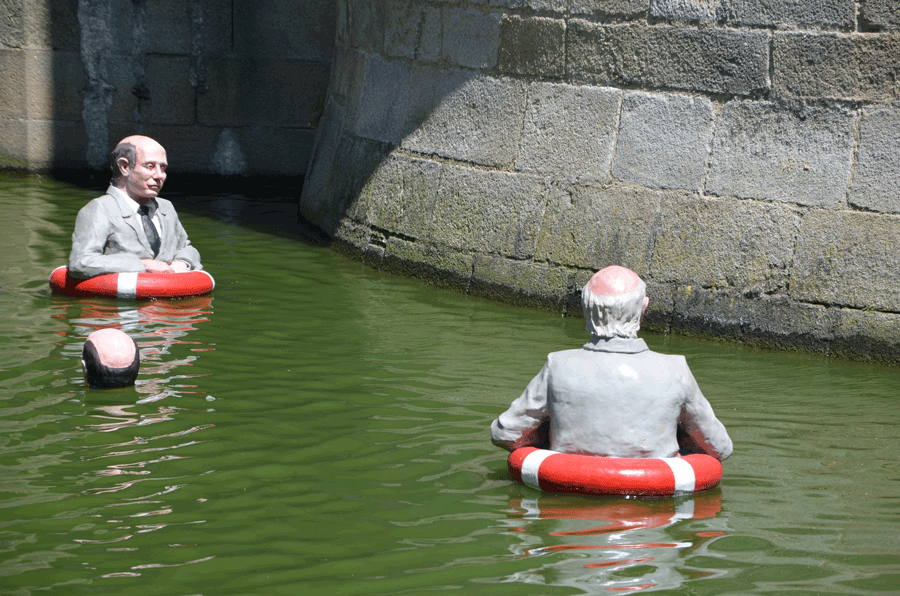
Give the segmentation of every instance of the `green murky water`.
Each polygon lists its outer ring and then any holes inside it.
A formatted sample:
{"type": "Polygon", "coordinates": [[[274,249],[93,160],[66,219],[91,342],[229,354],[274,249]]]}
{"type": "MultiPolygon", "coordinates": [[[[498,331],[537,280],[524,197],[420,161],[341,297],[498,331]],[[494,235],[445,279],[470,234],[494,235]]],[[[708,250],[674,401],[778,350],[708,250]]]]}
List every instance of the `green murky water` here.
{"type": "Polygon", "coordinates": [[[341,594],[599,594],[638,590],[675,594],[896,594],[900,589],[900,409],[898,368],[826,361],[807,355],[751,351],[735,345],[644,335],[654,350],[686,354],[695,375],[736,443],[720,489],[688,499],[644,501],[545,495],[509,482],[504,453],[489,444],[487,426],[540,368],[547,352],[584,343],[583,322],[473,299],[381,274],[284,233],[266,233],[266,224],[294,220],[289,203],[247,203],[236,197],[204,198],[182,207],[182,220],[218,283],[212,297],[168,302],[123,302],[51,297],[46,282],[50,269],[66,261],[75,212],[94,192],[41,178],[0,178],[0,595],[53,594],[204,595],[341,594]],[[80,344],[93,329],[115,324],[137,338],[144,360],[136,388],[98,392],[84,389],[79,370],[80,344]]]}

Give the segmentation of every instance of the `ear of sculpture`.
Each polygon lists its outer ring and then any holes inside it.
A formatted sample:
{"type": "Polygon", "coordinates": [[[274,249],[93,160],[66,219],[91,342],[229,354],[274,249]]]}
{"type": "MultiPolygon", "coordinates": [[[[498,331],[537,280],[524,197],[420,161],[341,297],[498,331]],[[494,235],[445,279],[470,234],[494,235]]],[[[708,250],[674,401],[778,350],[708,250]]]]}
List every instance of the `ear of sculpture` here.
{"type": "Polygon", "coordinates": [[[128,172],[130,168],[130,165],[128,161],[125,157],[120,157],[115,161],[118,167],[120,172],[123,176],[127,176],[128,172]]]}

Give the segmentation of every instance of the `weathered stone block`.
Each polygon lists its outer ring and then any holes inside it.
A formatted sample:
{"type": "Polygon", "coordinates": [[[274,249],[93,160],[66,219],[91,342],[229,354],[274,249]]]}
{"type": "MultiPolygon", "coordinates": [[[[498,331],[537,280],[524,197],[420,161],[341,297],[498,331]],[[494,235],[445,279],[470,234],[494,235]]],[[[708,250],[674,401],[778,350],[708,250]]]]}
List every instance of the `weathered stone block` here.
{"type": "Polygon", "coordinates": [[[469,292],[474,295],[491,298],[498,301],[524,306],[540,307],[560,309],[568,293],[569,271],[560,267],[551,267],[544,264],[513,260],[494,255],[477,254],[475,259],[469,292]]]}
{"type": "Polygon", "coordinates": [[[847,36],[803,33],[775,33],[773,48],[773,90],[777,95],[785,97],[868,101],[891,100],[900,98],[900,37],[885,34],[847,36]]]}
{"type": "Polygon", "coordinates": [[[836,27],[848,29],[855,29],[856,7],[856,0],[805,0],[801,3],[794,0],[724,0],[728,20],[738,25],[771,26],[786,28],[836,27]]]}
{"type": "MultiPolygon", "coordinates": [[[[77,15],[78,3],[70,0],[15,0],[2,3],[8,6],[19,4],[23,8],[20,32],[24,32],[24,41],[14,46],[32,49],[52,49],[66,51],[78,51],[80,47],[80,28],[77,15]]],[[[18,17],[13,11],[11,18],[0,19],[0,44],[4,44],[3,39],[4,23],[15,22],[18,17]]]]}
{"type": "Polygon", "coordinates": [[[502,7],[512,9],[529,9],[533,11],[548,12],[564,13],[568,11],[572,0],[490,0],[486,3],[491,6],[502,7]]]}
{"type": "Polygon", "coordinates": [[[480,253],[493,253],[520,259],[530,258],[534,255],[536,235],[544,205],[544,180],[529,175],[487,171],[455,166],[445,166],[439,192],[432,211],[431,226],[424,238],[434,244],[444,244],[452,248],[480,253]]]}
{"type": "Polygon", "coordinates": [[[723,108],[716,131],[707,191],[718,195],[773,200],[812,206],[836,206],[843,202],[849,179],[854,139],[855,117],[850,111],[839,108],[814,108],[794,110],[763,102],[737,101],[728,104],[723,108]]]}
{"type": "Polygon", "coordinates": [[[132,48],[139,47],[148,53],[157,54],[177,54],[182,55],[190,53],[191,33],[191,3],[183,0],[163,0],[146,3],[138,2],[131,3],[137,19],[141,24],[140,28],[130,27],[132,35],[136,36],[132,43],[132,48]]]}
{"type": "Polygon", "coordinates": [[[151,82],[150,99],[144,110],[144,122],[165,125],[172,124],[187,125],[194,124],[195,118],[194,112],[195,92],[189,81],[190,61],[187,57],[163,55],[153,55],[146,58],[147,80],[151,82]]]}
{"type": "Polygon", "coordinates": [[[282,127],[270,127],[252,126],[248,128],[241,128],[236,130],[246,160],[247,174],[280,175],[301,175],[305,174],[312,155],[315,138],[315,131],[311,129],[301,129],[282,127]]]}
{"type": "MultiPolygon", "coordinates": [[[[245,123],[250,125],[313,128],[318,122],[322,112],[329,74],[328,65],[287,60],[258,60],[251,63],[252,67],[249,72],[249,79],[241,86],[245,91],[244,97],[246,118],[245,123]]],[[[197,101],[204,101],[200,96],[197,101]]]]}
{"type": "Polygon", "coordinates": [[[331,70],[331,78],[328,91],[331,98],[350,111],[346,115],[349,119],[355,118],[356,110],[363,88],[367,71],[367,54],[338,45],[335,49],[335,57],[331,70]]]}
{"type": "Polygon", "coordinates": [[[441,182],[442,166],[436,162],[406,157],[394,154],[379,164],[362,188],[351,215],[361,223],[416,239],[424,234],[429,225],[441,182]]]}
{"type": "Polygon", "coordinates": [[[821,305],[812,305],[793,302],[783,295],[749,297],[732,289],[704,289],[691,286],[679,286],[676,290],[671,323],[672,329],[693,335],[718,337],[753,343],[761,343],[771,347],[803,349],[811,351],[825,352],[830,341],[834,338],[835,314],[821,305]]]}
{"type": "Polygon", "coordinates": [[[363,137],[397,145],[401,140],[409,109],[411,73],[409,65],[399,62],[387,62],[379,56],[370,56],[362,94],[360,98],[358,115],[355,126],[355,133],[363,137]]]}
{"type": "MultiPolygon", "coordinates": [[[[334,41],[337,3],[333,0],[306,0],[299,2],[288,0],[256,0],[252,2],[235,3],[235,45],[242,56],[249,57],[295,59],[311,62],[324,62],[329,61],[334,41]]],[[[359,11],[366,12],[379,2],[348,2],[355,16],[359,11]]],[[[380,31],[376,35],[378,41],[374,50],[380,52],[380,31]]]]}
{"type": "Polygon", "coordinates": [[[88,141],[84,125],[80,122],[51,121],[41,120],[31,120],[26,122],[28,139],[27,148],[27,157],[29,168],[39,171],[46,171],[54,169],[81,169],[85,166],[88,141]]]}
{"type": "MultiPolygon", "coordinates": [[[[645,278],[647,296],[650,300],[641,322],[641,330],[668,334],[671,330],[671,320],[673,315],[676,291],[676,285],[668,283],[657,283],[645,278]]],[[[577,307],[580,309],[580,302],[577,307]]]]}
{"type": "Polygon", "coordinates": [[[793,252],[793,243],[799,229],[800,215],[785,205],[732,200],[710,200],[675,196],[666,200],[661,206],[663,216],[655,235],[651,265],[651,276],[656,282],[667,281],[706,287],[731,286],[745,292],[759,293],[771,293],[785,286],[793,252]]]}
{"type": "Polygon", "coordinates": [[[819,304],[896,312],[900,310],[900,271],[892,258],[900,241],[900,218],[859,212],[814,210],[805,214],[797,243],[790,285],[790,294],[793,299],[819,304]]]}
{"type": "Polygon", "coordinates": [[[504,73],[542,77],[558,78],[565,76],[565,20],[536,17],[526,18],[515,15],[505,15],[500,24],[500,36],[498,56],[499,70],[504,73]]]}
{"type": "Polygon", "coordinates": [[[26,26],[25,21],[27,13],[23,4],[25,0],[3,0],[0,3],[0,14],[2,14],[2,18],[0,18],[0,48],[5,49],[23,49],[26,45],[26,26]]]}
{"type": "MultiPolygon", "coordinates": [[[[235,3],[231,0],[191,0],[191,17],[194,22],[191,28],[191,44],[189,52],[194,55],[200,55],[204,61],[213,58],[224,57],[237,51],[241,51],[239,39],[242,30],[241,25],[243,3],[235,3]]],[[[332,46],[334,41],[333,36],[335,18],[331,12],[332,46]]]]}
{"type": "Polygon", "coordinates": [[[29,167],[28,158],[28,138],[27,121],[19,118],[11,119],[0,117],[0,167],[7,168],[19,168],[23,169],[29,167]]]}
{"type": "Polygon", "coordinates": [[[638,85],[647,88],[666,87],[708,92],[747,95],[768,89],[768,33],[761,31],[739,31],[715,28],[707,29],[667,26],[648,26],[644,24],[605,25],[574,19],[569,22],[568,39],[569,51],[567,72],[571,80],[583,80],[601,84],[624,86],[638,85]]]}
{"type": "Polygon", "coordinates": [[[850,309],[833,309],[833,314],[836,321],[834,342],[829,346],[830,355],[846,358],[871,360],[894,363],[900,361],[900,315],[893,313],[870,312],[850,309]]]}
{"type": "Polygon", "coordinates": [[[455,71],[449,71],[426,68],[414,68],[412,74],[410,115],[406,125],[407,134],[400,144],[405,149],[494,167],[510,167],[515,159],[520,138],[521,124],[525,108],[526,86],[524,82],[511,79],[499,79],[455,71]]]}
{"type": "Polygon", "coordinates": [[[863,3],[860,3],[860,20],[866,27],[875,29],[896,30],[900,25],[900,4],[894,0],[867,0],[863,3]]]}
{"type": "Polygon", "coordinates": [[[628,267],[643,276],[649,274],[655,238],[662,219],[661,204],[664,193],[632,187],[569,184],[561,182],[550,189],[545,214],[542,221],[535,260],[564,264],[592,272],[612,264],[628,267]]]}
{"type": "Polygon", "coordinates": [[[525,171],[563,173],[570,176],[584,175],[596,180],[603,180],[607,178],[612,157],[619,109],[622,92],[614,89],[549,83],[532,83],[529,88],[521,145],[516,163],[516,169],[525,171]]]}
{"type": "Polygon", "coordinates": [[[678,188],[700,191],[711,146],[715,121],[715,110],[712,102],[705,98],[665,94],[628,93],[624,98],[620,127],[611,174],[624,182],[655,188],[678,188]]]}
{"type": "Polygon", "coordinates": [[[25,118],[27,113],[26,94],[26,81],[27,73],[25,52],[21,50],[0,50],[0,80],[5,81],[0,87],[0,118],[25,118]]]}
{"type": "Polygon", "coordinates": [[[441,56],[441,31],[442,25],[440,8],[432,6],[423,6],[408,2],[392,1],[386,6],[384,51],[388,56],[405,58],[422,62],[437,62],[441,56]]]}
{"type": "Polygon", "coordinates": [[[380,53],[383,47],[384,35],[384,2],[380,0],[342,0],[340,4],[343,10],[338,10],[338,22],[337,26],[339,37],[352,47],[370,53],[380,53]]]}
{"type": "Polygon", "coordinates": [[[107,114],[110,123],[134,123],[138,106],[138,99],[134,93],[135,88],[134,67],[130,56],[114,54],[107,59],[107,76],[106,83],[110,85],[112,102],[107,114]]]}
{"type": "Polygon", "coordinates": [[[26,70],[27,118],[32,119],[57,120],[82,120],[83,103],[80,92],[85,85],[84,69],[81,64],[79,55],[73,52],[58,52],[42,50],[26,50],[25,55],[26,70]]]}
{"type": "Polygon", "coordinates": [[[603,0],[601,3],[596,0],[569,0],[569,5],[568,9],[572,14],[583,15],[614,15],[618,16],[625,15],[638,15],[648,11],[651,3],[650,0],[603,0]]]}
{"type": "Polygon", "coordinates": [[[869,108],[862,115],[860,124],[859,141],[855,172],[849,196],[850,203],[855,206],[874,211],[890,213],[900,213],[900,137],[900,108],[869,108]]]}
{"type": "Polygon", "coordinates": [[[499,30],[501,15],[497,13],[486,14],[477,10],[448,8],[443,11],[442,54],[445,59],[452,63],[463,67],[481,69],[492,68],[497,65],[497,55],[499,43],[499,30]]]}
{"type": "Polygon", "coordinates": [[[248,99],[248,90],[245,85],[251,79],[254,68],[252,62],[245,58],[217,58],[206,61],[207,87],[205,92],[197,95],[197,118],[199,123],[204,125],[237,127],[245,125],[251,117],[248,99]]]}
{"type": "Polygon", "coordinates": [[[368,265],[375,266],[380,265],[383,255],[383,251],[376,260],[366,258],[371,246],[372,234],[371,229],[347,218],[341,218],[333,235],[333,237],[336,241],[338,251],[358,260],[366,260],[368,265]]]}
{"type": "Polygon", "coordinates": [[[653,17],[689,21],[714,22],[725,17],[723,3],[728,0],[654,0],[651,4],[650,13],[653,17]]]}
{"type": "Polygon", "coordinates": [[[397,237],[389,237],[386,243],[382,268],[393,273],[426,280],[433,286],[464,290],[469,286],[474,259],[472,254],[453,250],[446,247],[438,247],[397,237]]]}
{"type": "Polygon", "coordinates": [[[328,229],[324,223],[329,209],[329,203],[333,201],[337,183],[341,179],[338,169],[343,165],[336,162],[340,149],[345,123],[342,111],[333,101],[328,100],[316,136],[314,151],[305,180],[299,203],[300,210],[304,217],[328,234],[332,233],[334,228],[328,229]]]}
{"type": "Polygon", "coordinates": [[[354,210],[353,203],[359,196],[362,188],[380,163],[387,159],[389,151],[385,145],[343,135],[342,118],[340,111],[334,109],[334,104],[330,103],[326,106],[322,127],[316,141],[314,160],[305,181],[300,203],[301,211],[306,218],[328,235],[334,236],[342,220],[354,210]]]}

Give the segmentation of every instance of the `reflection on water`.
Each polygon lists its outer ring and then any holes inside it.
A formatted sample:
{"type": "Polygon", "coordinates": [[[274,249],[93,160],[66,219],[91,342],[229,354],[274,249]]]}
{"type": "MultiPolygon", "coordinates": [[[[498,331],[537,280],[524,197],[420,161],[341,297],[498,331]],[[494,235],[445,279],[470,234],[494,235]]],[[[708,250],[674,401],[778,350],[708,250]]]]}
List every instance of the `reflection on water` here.
{"type": "Polygon", "coordinates": [[[490,445],[488,426],[540,369],[548,352],[583,344],[583,321],[471,299],[372,271],[305,241],[297,230],[261,233],[295,217],[282,201],[249,203],[238,197],[198,199],[202,218],[181,202],[182,221],[218,284],[212,296],[195,299],[138,302],[52,297],[46,276],[68,256],[72,222],[80,205],[97,194],[40,178],[0,178],[0,434],[0,594],[10,594],[349,594],[428,594],[452,590],[484,595],[589,594],[635,591],[701,595],[783,593],[890,594],[900,582],[898,541],[900,413],[895,406],[900,371],[893,367],[833,362],[802,354],[764,352],[677,337],[645,336],[653,350],[683,354],[736,444],[719,490],[691,497],[648,501],[543,494],[510,481],[504,452],[490,445]],[[111,325],[135,337],[143,356],[136,387],[102,391],[85,388],[80,369],[80,348],[89,332],[111,325]],[[250,212],[254,227],[241,225],[250,212]]]}
{"type": "Polygon", "coordinates": [[[109,327],[120,329],[135,339],[141,352],[141,368],[136,387],[137,392],[144,395],[137,403],[146,403],[162,399],[169,395],[191,392],[191,385],[181,384],[204,374],[183,371],[178,376],[166,376],[178,367],[192,367],[198,353],[214,351],[214,347],[205,345],[188,337],[197,325],[208,322],[212,314],[212,298],[208,296],[158,301],[119,301],[99,299],[77,299],[52,296],[51,301],[52,317],[60,321],[63,327],[56,333],[62,338],[60,344],[65,354],[75,349],[80,359],[81,345],[70,340],[78,337],[83,342],[92,331],[109,327]],[[173,345],[188,346],[191,354],[184,358],[172,360],[168,359],[173,345]],[[174,380],[178,385],[169,385],[174,380]]]}
{"type": "Polygon", "coordinates": [[[706,493],[678,498],[643,500],[616,498],[597,499],[559,495],[511,499],[510,519],[519,521],[508,530],[519,533],[523,542],[512,550],[517,554],[530,557],[559,553],[572,555],[527,572],[514,574],[507,580],[543,584],[547,579],[585,590],[600,589],[608,591],[642,591],[657,588],[675,588],[688,581],[722,575],[722,570],[697,568],[690,564],[693,557],[707,554],[706,543],[727,533],[723,520],[714,520],[721,509],[721,490],[717,488],[706,493]],[[704,520],[700,523],[689,523],[693,520],[704,520]]]}

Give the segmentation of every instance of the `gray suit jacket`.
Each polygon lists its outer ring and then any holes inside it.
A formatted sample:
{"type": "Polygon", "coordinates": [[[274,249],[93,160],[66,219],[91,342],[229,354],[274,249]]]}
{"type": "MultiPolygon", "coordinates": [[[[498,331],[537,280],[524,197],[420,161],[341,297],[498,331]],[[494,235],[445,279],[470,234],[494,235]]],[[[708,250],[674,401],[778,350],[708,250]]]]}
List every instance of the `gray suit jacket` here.
{"type": "Polygon", "coordinates": [[[492,442],[509,450],[530,445],[537,446],[547,439],[535,430],[549,420],[549,448],[555,451],[613,457],[672,457],[680,451],[676,432],[679,424],[704,452],[723,461],[732,453],[732,441],[700,390],[683,356],[661,354],[650,351],[642,339],[594,339],[579,350],[567,350],[550,354],[543,369],[529,384],[523,393],[491,426],[492,442]]]}
{"type": "Polygon", "coordinates": [[[202,270],[199,252],[192,246],[171,201],[156,197],[159,233],[161,241],[159,254],[154,257],[144,231],[140,216],[136,214],[130,204],[131,199],[120,189],[110,186],[105,195],[92,200],[79,211],[76,220],[68,266],[69,274],[79,278],[87,278],[106,273],[131,272],[145,272],[141,259],[155,259],[169,263],[175,260],[186,261],[193,270],[202,270]]]}

